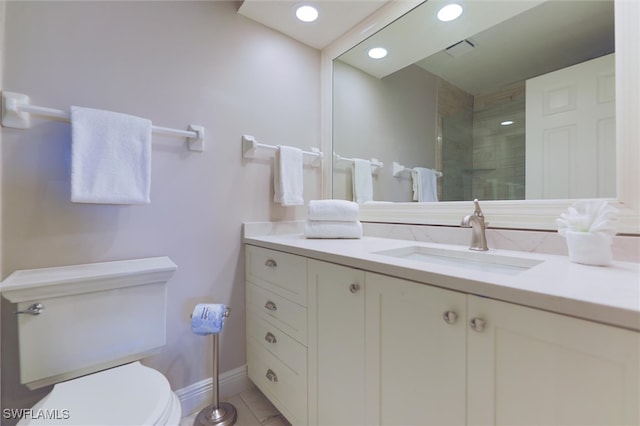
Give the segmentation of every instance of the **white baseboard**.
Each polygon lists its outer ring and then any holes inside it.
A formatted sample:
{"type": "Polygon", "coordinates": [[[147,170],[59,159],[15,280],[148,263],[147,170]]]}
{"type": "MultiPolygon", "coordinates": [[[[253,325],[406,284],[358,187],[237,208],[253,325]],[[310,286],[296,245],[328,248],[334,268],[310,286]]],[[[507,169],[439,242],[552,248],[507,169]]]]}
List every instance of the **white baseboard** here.
{"type": "MultiPolygon", "coordinates": [[[[182,388],[175,391],[180,401],[182,408],[182,416],[185,417],[212,403],[213,393],[213,383],[212,378],[208,378],[182,388]]],[[[222,399],[235,395],[248,389],[252,386],[247,374],[247,366],[245,365],[220,374],[218,382],[219,384],[219,398],[222,399]]]]}

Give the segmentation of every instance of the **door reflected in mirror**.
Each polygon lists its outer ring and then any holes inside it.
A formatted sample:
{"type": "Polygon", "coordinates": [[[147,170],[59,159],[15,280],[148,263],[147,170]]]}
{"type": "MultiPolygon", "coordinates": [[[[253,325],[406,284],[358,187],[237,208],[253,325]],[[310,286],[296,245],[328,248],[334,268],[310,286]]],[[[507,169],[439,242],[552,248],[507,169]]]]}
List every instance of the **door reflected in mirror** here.
{"type": "MultiPolygon", "coordinates": [[[[467,1],[462,17],[452,22],[437,22],[437,2],[426,2],[334,60],[333,69],[333,151],[342,157],[380,160],[385,166],[373,169],[373,201],[436,201],[422,196],[425,187],[435,185],[437,201],[599,198],[616,197],[614,26],[613,1],[549,1],[467,1]],[[376,60],[369,58],[366,52],[373,47],[384,47],[389,52],[386,57],[376,60]]],[[[354,185],[350,164],[343,162],[333,162],[333,198],[352,199],[354,185]]]]}

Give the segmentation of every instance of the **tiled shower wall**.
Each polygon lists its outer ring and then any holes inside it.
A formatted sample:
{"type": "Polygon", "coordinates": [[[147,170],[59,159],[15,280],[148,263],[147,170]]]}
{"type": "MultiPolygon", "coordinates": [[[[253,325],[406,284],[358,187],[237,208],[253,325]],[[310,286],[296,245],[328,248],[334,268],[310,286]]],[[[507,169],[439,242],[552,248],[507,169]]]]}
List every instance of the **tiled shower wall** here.
{"type": "Polygon", "coordinates": [[[444,172],[439,188],[441,201],[456,201],[476,198],[490,200],[525,199],[525,81],[519,82],[502,88],[490,94],[473,96],[441,79],[438,88],[438,157],[441,163],[436,166],[444,172]],[[506,120],[513,120],[513,125],[503,126],[500,123],[506,120]]]}
{"type": "Polygon", "coordinates": [[[442,79],[438,79],[438,124],[437,151],[436,156],[439,162],[435,167],[443,172],[443,176],[439,181],[439,190],[438,199],[442,201],[455,201],[471,199],[471,184],[469,173],[473,166],[473,110],[474,100],[472,96],[442,79]]]}
{"type": "Polygon", "coordinates": [[[504,87],[492,94],[474,96],[473,129],[473,197],[486,200],[514,200],[525,199],[525,80],[517,83],[504,87]],[[514,121],[511,125],[500,125],[505,120],[514,121]]]}

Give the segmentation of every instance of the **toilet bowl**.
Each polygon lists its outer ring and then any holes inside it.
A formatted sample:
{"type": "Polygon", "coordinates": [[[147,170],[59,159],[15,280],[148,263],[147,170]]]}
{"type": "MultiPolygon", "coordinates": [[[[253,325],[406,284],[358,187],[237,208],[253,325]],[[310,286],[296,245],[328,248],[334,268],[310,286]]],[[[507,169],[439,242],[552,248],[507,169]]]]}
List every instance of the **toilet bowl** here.
{"type": "Polygon", "coordinates": [[[178,425],[181,417],[181,406],[175,393],[171,391],[168,381],[161,373],[138,362],[128,364],[53,385],[53,390],[31,408],[17,425],[76,425],[80,426],[103,425],[115,426],[148,425],[178,425]]]}
{"type": "Polygon", "coordinates": [[[159,372],[141,364],[139,360],[160,352],[166,343],[167,284],[177,267],[168,257],[151,258],[16,271],[0,283],[2,297],[15,304],[17,324],[20,382],[31,390],[54,385],[51,391],[31,408],[22,411],[20,425],[98,425],[102,426],[135,425],[178,425],[181,417],[181,407],[166,378],[159,372]]]}

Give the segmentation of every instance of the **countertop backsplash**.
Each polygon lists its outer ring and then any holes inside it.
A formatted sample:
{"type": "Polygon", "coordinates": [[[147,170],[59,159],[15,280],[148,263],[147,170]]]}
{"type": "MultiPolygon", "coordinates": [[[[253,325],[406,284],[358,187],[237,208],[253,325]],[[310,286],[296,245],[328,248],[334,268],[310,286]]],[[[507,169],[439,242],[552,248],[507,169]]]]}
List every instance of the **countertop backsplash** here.
{"type": "MultiPolygon", "coordinates": [[[[364,236],[400,239],[425,242],[461,245],[469,245],[471,237],[471,229],[446,226],[418,225],[363,222],[364,236]]],[[[486,232],[488,247],[492,248],[559,255],[568,255],[566,240],[555,231],[542,231],[499,229],[488,228],[486,232]]],[[[244,236],[302,233],[305,221],[283,221],[281,222],[253,222],[244,224],[244,236]]],[[[612,247],[614,260],[640,263],[640,236],[615,236],[612,247]]]]}

